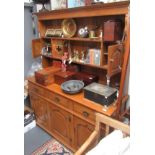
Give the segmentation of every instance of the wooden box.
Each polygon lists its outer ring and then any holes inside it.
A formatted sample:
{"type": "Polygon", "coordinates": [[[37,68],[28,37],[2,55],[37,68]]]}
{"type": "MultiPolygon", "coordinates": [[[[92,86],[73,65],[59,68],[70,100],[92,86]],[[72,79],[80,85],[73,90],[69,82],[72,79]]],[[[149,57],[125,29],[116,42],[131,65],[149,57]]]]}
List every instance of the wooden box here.
{"type": "Polygon", "coordinates": [[[112,103],[114,102],[117,97],[116,94],[117,96],[117,89],[104,85],[97,83],[96,84],[95,82],[85,87],[84,88],[84,97],[90,100],[98,103],[102,105],[108,106],[112,103]]]}
{"type": "Polygon", "coordinates": [[[61,68],[55,67],[49,67],[44,69],[43,69],[39,71],[36,71],[35,74],[35,79],[37,83],[38,81],[38,83],[43,85],[46,86],[54,82],[54,73],[58,72],[62,69],[61,68]]]}
{"type": "Polygon", "coordinates": [[[64,72],[60,71],[62,72],[58,72],[54,74],[54,78],[55,82],[56,83],[60,85],[64,82],[70,80],[72,80],[73,79],[75,74],[77,73],[75,72],[68,71],[64,72]]]}
{"type": "Polygon", "coordinates": [[[98,76],[88,73],[82,72],[77,72],[75,76],[74,77],[75,80],[80,80],[84,82],[85,86],[92,83],[93,82],[98,82],[98,76]]]}
{"type": "Polygon", "coordinates": [[[104,41],[115,41],[123,39],[122,38],[122,29],[121,22],[116,21],[112,21],[110,20],[106,22],[104,22],[104,34],[103,32],[104,36],[104,41]]]}

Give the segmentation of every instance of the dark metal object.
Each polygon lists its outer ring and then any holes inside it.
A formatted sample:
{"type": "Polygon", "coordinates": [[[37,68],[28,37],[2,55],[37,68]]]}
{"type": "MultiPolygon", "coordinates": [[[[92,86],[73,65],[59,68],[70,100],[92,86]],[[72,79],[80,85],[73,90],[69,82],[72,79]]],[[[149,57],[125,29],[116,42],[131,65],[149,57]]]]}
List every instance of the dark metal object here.
{"type": "Polygon", "coordinates": [[[74,94],[78,93],[83,89],[84,85],[84,83],[82,81],[78,80],[70,80],[68,81],[67,81],[61,84],[61,87],[64,92],[70,94],[74,94]]]}
{"type": "Polygon", "coordinates": [[[78,31],[78,36],[82,38],[88,37],[89,31],[88,33],[88,28],[86,27],[82,28],[81,27],[78,31]]]}
{"type": "Polygon", "coordinates": [[[112,103],[113,103],[116,98],[117,98],[116,93],[117,95],[117,89],[104,85],[97,83],[95,83],[95,82],[85,87],[84,88],[84,97],[95,102],[99,103],[99,104],[108,106],[112,103]]]}

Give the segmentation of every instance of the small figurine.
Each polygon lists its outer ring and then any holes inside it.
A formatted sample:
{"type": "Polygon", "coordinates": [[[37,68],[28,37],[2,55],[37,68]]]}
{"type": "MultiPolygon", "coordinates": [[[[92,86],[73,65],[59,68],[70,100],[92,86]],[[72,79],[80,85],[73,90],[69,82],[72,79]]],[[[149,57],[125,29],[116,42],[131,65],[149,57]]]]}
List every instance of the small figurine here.
{"type": "Polygon", "coordinates": [[[61,65],[63,73],[64,72],[66,71],[66,67],[67,67],[66,63],[68,56],[68,52],[67,53],[66,51],[62,57],[62,64],[61,65]]]}
{"type": "Polygon", "coordinates": [[[84,62],[84,61],[85,57],[84,59],[85,55],[84,51],[81,51],[81,58],[80,62],[84,62]]]}
{"type": "Polygon", "coordinates": [[[79,61],[79,54],[78,50],[74,50],[74,59],[73,57],[74,61],[79,61]]]}

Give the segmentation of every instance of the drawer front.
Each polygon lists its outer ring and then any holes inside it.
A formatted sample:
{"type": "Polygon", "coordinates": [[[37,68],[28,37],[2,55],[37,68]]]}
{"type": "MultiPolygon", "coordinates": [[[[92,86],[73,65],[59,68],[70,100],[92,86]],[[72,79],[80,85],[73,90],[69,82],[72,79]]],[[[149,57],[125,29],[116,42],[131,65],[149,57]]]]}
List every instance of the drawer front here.
{"type": "Polygon", "coordinates": [[[72,101],[65,98],[57,94],[54,94],[53,97],[53,101],[54,103],[65,107],[71,110],[73,109],[73,105],[72,101]]]}
{"type": "Polygon", "coordinates": [[[56,104],[63,106],[70,109],[71,110],[73,109],[73,105],[72,101],[65,98],[61,96],[50,91],[46,90],[46,88],[43,88],[36,85],[32,83],[29,83],[29,91],[36,93],[39,95],[44,96],[42,97],[46,98],[50,100],[56,104]]]}
{"type": "Polygon", "coordinates": [[[44,89],[36,85],[29,82],[29,86],[28,84],[29,91],[36,93],[39,95],[43,95],[44,93],[44,89]]]}
{"type": "Polygon", "coordinates": [[[81,115],[83,118],[88,119],[94,122],[95,122],[95,111],[92,110],[86,107],[76,103],[74,105],[74,111],[81,115]]]}
{"type": "Polygon", "coordinates": [[[50,100],[53,100],[54,96],[54,93],[49,91],[44,88],[43,88],[31,83],[29,83],[29,91],[33,92],[46,98],[50,100]]]}

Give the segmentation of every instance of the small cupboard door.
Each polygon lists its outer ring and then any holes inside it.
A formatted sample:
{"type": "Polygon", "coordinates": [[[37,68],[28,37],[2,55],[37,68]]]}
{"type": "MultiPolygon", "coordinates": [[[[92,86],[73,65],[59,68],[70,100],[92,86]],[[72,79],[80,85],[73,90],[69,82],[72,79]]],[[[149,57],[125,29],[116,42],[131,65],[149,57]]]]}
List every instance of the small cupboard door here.
{"type": "Polygon", "coordinates": [[[46,128],[48,128],[48,119],[47,104],[48,104],[47,101],[46,101],[38,96],[31,93],[30,92],[30,96],[32,107],[34,111],[37,123],[41,124],[42,125],[46,128]]]}
{"type": "Polygon", "coordinates": [[[73,116],[71,114],[56,106],[51,104],[49,104],[49,109],[50,125],[50,129],[51,133],[55,134],[59,139],[67,144],[70,144],[68,145],[72,146],[73,140],[73,123],[72,125],[73,120],[73,116]]]}
{"type": "Polygon", "coordinates": [[[120,45],[113,45],[108,47],[108,76],[110,77],[120,72],[121,70],[123,58],[123,49],[124,49],[122,44],[118,44],[120,45]]]}
{"type": "Polygon", "coordinates": [[[41,51],[43,47],[43,43],[41,39],[36,39],[32,40],[32,54],[33,58],[35,58],[41,55],[41,51]]]}
{"type": "Polygon", "coordinates": [[[87,140],[90,135],[94,130],[94,126],[83,120],[76,117],[74,117],[74,147],[77,149],[87,140]]]}

